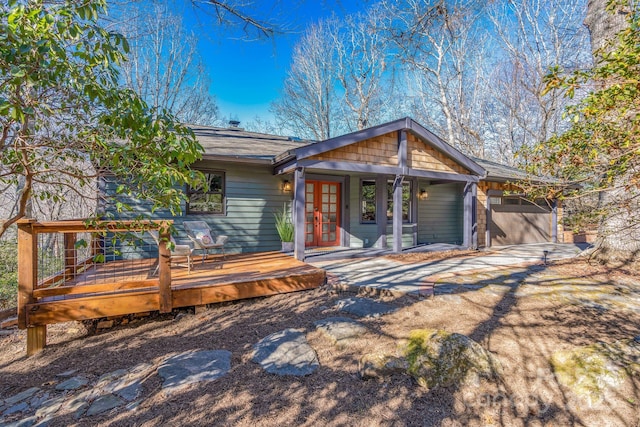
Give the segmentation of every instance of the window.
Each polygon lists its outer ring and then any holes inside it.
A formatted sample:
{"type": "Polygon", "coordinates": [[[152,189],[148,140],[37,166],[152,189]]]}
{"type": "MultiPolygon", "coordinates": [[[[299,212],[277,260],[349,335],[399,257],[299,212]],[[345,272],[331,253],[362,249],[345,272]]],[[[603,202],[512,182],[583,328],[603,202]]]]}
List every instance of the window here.
{"type": "Polygon", "coordinates": [[[361,201],[361,217],[360,219],[361,223],[376,223],[376,184],[375,180],[362,180],[361,183],[360,195],[361,201]]]}
{"type": "Polygon", "coordinates": [[[202,186],[193,188],[188,187],[187,192],[188,201],[187,206],[187,214],[224,214],[225,186],[225,177],[224,172],[202,171],[205,175],[205,179],[208,185],[207,192],[202,186]]]}
{"type": "MultiPolygon", "coordinates": [[[[411,218],[411,182],[403,182],[402,187],[402,222],[410,222],[411,218]]],[[[387,220],[392,222],[393,216],[393,209],[394,211],[393,202],[393,181],[389,181],[387,185],[387,195],[388,199],[387,212],[387,220]]]]}
{"type": "Polygon", "coordinates": [[[496,196],[492,196],[491,198],[490,196],[490,201],[491,205],[501,205],[502,203],[502,197],[496,196]]]}

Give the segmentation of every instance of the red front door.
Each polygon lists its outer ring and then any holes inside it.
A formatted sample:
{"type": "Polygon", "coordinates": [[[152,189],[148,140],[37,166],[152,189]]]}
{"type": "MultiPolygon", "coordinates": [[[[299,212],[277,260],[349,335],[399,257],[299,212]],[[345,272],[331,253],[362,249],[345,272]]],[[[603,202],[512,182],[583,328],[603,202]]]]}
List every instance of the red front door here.
{"type": "Polygon", "coordinates": [[[307,246],[338,246],[340,242],[340,184],[334,182],[312,181],[307,181],[305,198],[306,202],[305,241],[307,246]]]}

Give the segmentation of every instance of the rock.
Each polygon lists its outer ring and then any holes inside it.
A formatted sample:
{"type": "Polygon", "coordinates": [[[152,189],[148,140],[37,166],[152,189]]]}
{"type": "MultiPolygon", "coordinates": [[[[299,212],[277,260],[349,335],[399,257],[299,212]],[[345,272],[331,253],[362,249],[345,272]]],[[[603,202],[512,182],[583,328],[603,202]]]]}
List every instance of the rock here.
{"type": "Polygon", "coordinates": [[[358,317],[376,317],[396,311],[396,307],[392,306],[392,305],[376,301],[368,298],[354,297],[340,300],[336,303],[336,307],[340,310],[354,315],[358,317]]]}
{"type": "Polygon", "coordinates": [[[111,394],[108,394],[101,396],[94,401],[86,412],[86,416],[91,416],[99,414],[120,406],[124,404],[123,400],[116,396],[111,394]]]}
{"type": "Polygon", "coordinates": [[[128,370],[121,369],[102,375],[94,387],[97,395],[108,394],[114,394],[122,398],[128,402],[135,400],[142,392],[142,380],[152,372],[153,366],[147,363],[142,363],[128,370]]]}
{"type": "Polygon", "coordinates": [[[319,366],[317,355],[307,342],[302,330],[290,329],[285,330],[269,335],[254,345],[252,360],[261,365],[266,372],[278,375],[304,376],[313,373],[319,366]]]}
{"type": "Polygon", "coordinates": [[[359,362],[359,373],[362,379],[373,379],[371,378],[381,379],[396,374],[404,374],[408,370],[409,365],[406,359],[378,353],[364,355],[359,362]]]}
{"type": "Polygon", "coordinates": [[[112,328],[114,324],[114,320],[105,320],[98,322],[96,326],[96,329],[105,329],[112,328]]]}
{"type": "Polygon", "coordinates": [[[231,352],[224,350],[214,350],[194,351],[192,350],[166,358],[161,364],[158,369],[158,373],[164,380],[162,388],[170,392],[183,386],[203,381],[211,381],[226,375],[230,369],[231,363],[231,352]]]}
{"type": "Polygon", "coordinates": [[[31,397],[39,391],[42,390],[38,387],[33,387],[26,390],[6,399],[5,398],[4,404],[7,405],[13,405],[17,403],[27,399],[31,397]]]}
{"type": "Polygon", "coordinates": [[[73,369],[60,373],[55,376],[59,377],[70,377],[74,375],[77,371],[77,369],[73,369]]]}
{"type": "Polygon", "coordinates": [[[38,408],[43,405],[46,401],[50,400],[50,396],[49,392],[45,392],[41,394],[37,394],[30,400],[29,405],[33,408],[38,408]]]}
{"type": "Polygon", "coordinates": [[[15,413],[22,412],[29,408],[29,406],[27,402],[21,402],[17,404],[10,407],[3,412],[3,415],[10,415],[15,413]]]}
{"type": "Polygon", "coordinates": [[[88,383],[87,379],[81,376],[75,376],[59,384],[54,388],[57,390],[74,390],[84,386],[88,383]]]}
{"type": "Polygon", "coordinates": [[[584,401],[591,406],[606,399],[606,394],[619,388],[628,380],[631,373],[638,374],[640,370],[638,363],[640,359],[640,344],[633,339],[606,344],[601,343],[585,346],[570,350],[556,351],[551,358],[551,364],[558,382],[580,400],[584,401]]]}
{"type": "Polygon", "coordinates": [[[350,339],[356,338],[368,332],[366,327],[357,321],[343,317],[332,317],[314,322],[314,324],[319,331],[339,345],[346,345],[350,339]]]}
{"type": "Polygon", "coordinates": [[[408,371],[421,386],[428,388],[444,387],[456,384],[465,383],[482,378],[494,379],[498,377],[500,369],[498,363],[489,352],[477,343],[466,336],[456,333],[450,333],[443,330],[422,329],[411,331],[405,351],[405,355],[409,366],[408,371]]]}
{"type": "Polygon", "coordinates": [[[64,396],[60,396],[48,400],[42,403],[42,405],[37,409],[35,414],[39,418],[46,418],[51,416],[55,414],[61,407],[65,400],[64,396]]]}
{"type": "MultiPolygon", "coordinates": [[[[23,418],[12,423],[0,424],[3,427],[30,427],[34,426],[37,421],[37,417],[35,416],[30,416],[32,417],[23,418]]],[[[45,426],[48,424],[40,422],[37,426],[43,427],[41,426],[45,426]]]]}

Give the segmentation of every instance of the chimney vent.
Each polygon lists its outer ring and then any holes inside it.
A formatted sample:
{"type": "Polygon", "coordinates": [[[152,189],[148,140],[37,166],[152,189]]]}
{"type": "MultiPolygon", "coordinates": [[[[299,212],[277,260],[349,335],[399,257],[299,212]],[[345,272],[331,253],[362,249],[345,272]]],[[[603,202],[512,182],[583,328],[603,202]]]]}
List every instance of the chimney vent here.
{"type": "Polygon", "coordinates": [[[228,122],[230,127],[235,128],[239,127],[240,123],[240,121],[238,120],[229,120],[229,122],[228,122]]]}

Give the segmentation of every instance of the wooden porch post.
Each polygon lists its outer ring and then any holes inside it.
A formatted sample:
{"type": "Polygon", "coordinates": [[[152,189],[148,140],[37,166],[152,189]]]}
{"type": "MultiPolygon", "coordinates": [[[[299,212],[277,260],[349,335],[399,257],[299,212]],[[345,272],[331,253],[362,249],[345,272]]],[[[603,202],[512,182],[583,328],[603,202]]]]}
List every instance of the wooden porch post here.
{"type": "Polygon", "coordinates": [[[464,216],[463,221],[464,225],[463,232],[463,245],[468,248],[477,249],[478,245],[477,226],[476,202],[477,196],[477,183],[473,182],[467,182],[464,188],[464,216]]]}
{"type": "Polygon", "coordinates": [[[388,206],[387,199],[388,201],[387,186],[387,177],[383,175],[376,178],[376,214],[377,232],[378,238],[375,246],[380,249],[387,249],[387,210],[388,206]]]}
{"type": "Polygon", "coordinates": [[[408,145],[407,138],[407,131],[403,129],[398,132],[398,165],[403,174],[397,174],[394,181],[393,192],[394,209],[393,212],[393,250],[396,254],[402,252],[402,236],[403,232],[402,227],[403,222],[402,211],[403,175],[406,174],[407,168],[407,149],[408,145]]]}
{"type": "Polygon", "coordinates": [[[393,252],[398,253],[402,253],[402,224],[403,226],[402,210],[403,177],[400,174],[395,177],[393,188],[393,252]]]}
{"type": "Polygon", "coordinates": [[[18,325],[19,329],[27,329],[27,356],[30,356],[42,350],[46,344],[46,325],[30,326],[28,324],[26,305],[30,303],[34,302],[33,293],[37,283],[37,235],[33,230],[32,226],[36,221],[33,219],[23,219],[18,221],[18,299],[17,303],[18,325]]]}
{"type": "Polygon", "coordinates": [[[478,249],[478,230],[477,207],[477,196],[478,186],[475,181],[472,185],[472,242],[472,246],[473,250],[478,249]]]}
{"type": "Polygon", "coordinates": [[[162,313],[167,313],[172,311],[171,273],[170,266],[170,258],[171,254],[167,244],[170,240],[169,228],[163,225],[159,232],[159,242],[158,249],[159,255],[158,259],[159,265],[159,311],[162,313]]]}
{"type": "Polygon", "coordinates": [[[297,260],[304,261],[305,257],[305,235],[305,185],[304,168],[296,168],[294,174],[294,204],[293,208],[294,212],[294,255],[297,260]]]}

